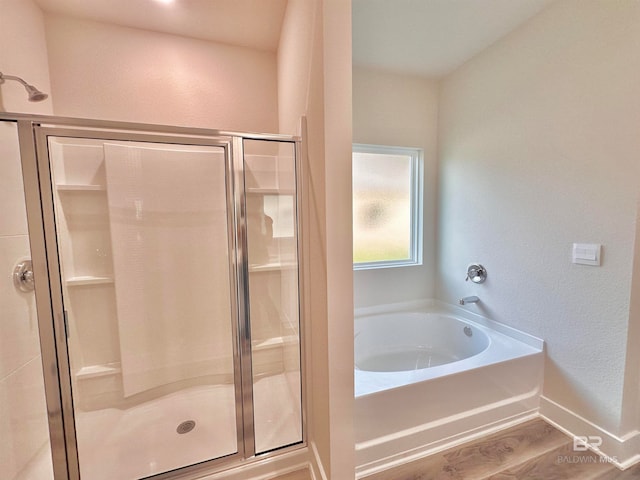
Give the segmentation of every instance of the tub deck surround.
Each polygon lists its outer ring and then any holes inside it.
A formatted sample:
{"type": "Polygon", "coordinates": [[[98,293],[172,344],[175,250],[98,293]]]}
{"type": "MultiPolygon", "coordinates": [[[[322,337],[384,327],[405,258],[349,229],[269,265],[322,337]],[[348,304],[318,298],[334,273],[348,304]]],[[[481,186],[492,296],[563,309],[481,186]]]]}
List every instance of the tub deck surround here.
{"type": "MultiPolygon", "coordinates": [[[[470,327],[474,336],[486,335],[489,340],[487,347],[466,358],[430,368],[396,372],[378,372],[355,370],[355,413],[356,461],[358,478],[378,472],[505,428],[535,417],[539,409],[543,370],[543,342],[536,338],[455,307],[431,301],[427,302],[386,306],[377,310],[357,311],[355,332],[369,342],[366,327],[376,327],[376,320],[393,321],[396,329],[404,322],[416,329],[416,316],[422,315],[426,325],[449,322],[465,339],[464,326],[470,327]]],[[[434,335],[442,334],[445,330],[435,328],[434,335]]],[[[379,348],[384,349],[384,334],[379,348]]],[[[412,336],[420,342],[420,333],[412,336]]],[[[358,336],[355,341],[358,360],[358,336]]]]}

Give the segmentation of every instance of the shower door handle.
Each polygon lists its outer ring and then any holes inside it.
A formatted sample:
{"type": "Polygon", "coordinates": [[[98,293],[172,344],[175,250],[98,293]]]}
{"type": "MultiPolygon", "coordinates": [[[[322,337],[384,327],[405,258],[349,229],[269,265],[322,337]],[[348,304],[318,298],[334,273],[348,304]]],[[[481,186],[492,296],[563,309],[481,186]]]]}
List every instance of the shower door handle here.
{"type": "Polygon", "coordinates": [[[65,336],[67,339],[71,336],[69,334],[68,319],[68,315],[66,310],[63,310],[61,317],[62,317],[63,324],[65,335],[65,336]]]}

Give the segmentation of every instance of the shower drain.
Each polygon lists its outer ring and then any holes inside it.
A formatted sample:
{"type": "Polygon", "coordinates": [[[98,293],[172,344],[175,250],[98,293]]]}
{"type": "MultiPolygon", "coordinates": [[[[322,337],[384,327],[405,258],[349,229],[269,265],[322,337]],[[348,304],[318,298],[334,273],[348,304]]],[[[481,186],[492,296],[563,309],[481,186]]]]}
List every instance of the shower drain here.
{"type": "Polygon", "coordinates": [[[194,429],[196,424],[196,422],[192,420],[188,420],[179,424],[176,430],[178,434],[184,434],[188,433],[194,429]]]}

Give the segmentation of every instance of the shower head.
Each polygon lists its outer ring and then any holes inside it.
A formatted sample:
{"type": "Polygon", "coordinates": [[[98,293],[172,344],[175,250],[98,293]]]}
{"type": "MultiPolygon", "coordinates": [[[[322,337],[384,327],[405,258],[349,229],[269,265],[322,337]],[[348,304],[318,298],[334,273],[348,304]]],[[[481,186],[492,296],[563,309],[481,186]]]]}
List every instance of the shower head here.
{"type": "Polygon", "coordinates": [[[37,102],[42,101],[48,98],[48,94],[42,92],[32,85],[27,84],[25,87],[29,95],[28,100],[32,102],[37,102]]]}
{"type": "Polygon", "coordinates": [[[6,80],[13,80],[18,82],[22,84],[25,88],[28,94],[28,100],[32,102],[37,102],[45,100],[48,96],[47,94],[42,92],[32,85],[29,84],[21,78],[16,76],[9,75],[5,75],[0,71],[0,86],[6,80]]]}

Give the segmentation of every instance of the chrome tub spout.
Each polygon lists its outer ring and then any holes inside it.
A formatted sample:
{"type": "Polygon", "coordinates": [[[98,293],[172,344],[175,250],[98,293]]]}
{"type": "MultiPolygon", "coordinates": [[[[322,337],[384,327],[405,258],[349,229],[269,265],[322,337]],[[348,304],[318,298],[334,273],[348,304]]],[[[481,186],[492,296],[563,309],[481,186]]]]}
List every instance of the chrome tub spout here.
{"type": "Polygon", "coordinates": [[[459,304],[462,305],[464,305],[470,303],[476,303],[480,301],[479,297],[475,296],[467,296],[469,297],[464,297],[459,300],[459,304]]]}

